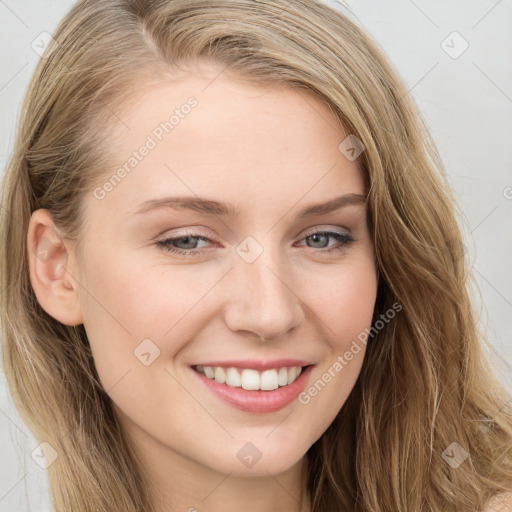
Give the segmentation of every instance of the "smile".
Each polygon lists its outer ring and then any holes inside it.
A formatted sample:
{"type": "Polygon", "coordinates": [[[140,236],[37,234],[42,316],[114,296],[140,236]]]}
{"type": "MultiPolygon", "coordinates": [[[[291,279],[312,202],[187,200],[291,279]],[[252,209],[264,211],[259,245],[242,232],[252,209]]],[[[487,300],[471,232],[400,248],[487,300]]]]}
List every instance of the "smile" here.
{"type": "Polygon", "coordinates": [[[309,364],[305,366],[283,366],[272,368],[261,369],[211,365],[196,365],[189,367],[192,373],[206,388],[215,397],[230,406],[245,412],[254,413],[271,413],[279,410],[296,401],[298,396],[305,388],[315,364],[309,364]]]}
{"type": "Polygon", "coordinates": [[[240,387],[246,390],[273,390],[292,384],[302,372],[302,366],[284,367],[259,371],[248,368],[244,369],[232,367],[227,368],[218,366],[214,367],[197,365],[194,370],[204,375],[209,379],[214,380],[220,384],[225,384],[230,387],[240,387]]]}

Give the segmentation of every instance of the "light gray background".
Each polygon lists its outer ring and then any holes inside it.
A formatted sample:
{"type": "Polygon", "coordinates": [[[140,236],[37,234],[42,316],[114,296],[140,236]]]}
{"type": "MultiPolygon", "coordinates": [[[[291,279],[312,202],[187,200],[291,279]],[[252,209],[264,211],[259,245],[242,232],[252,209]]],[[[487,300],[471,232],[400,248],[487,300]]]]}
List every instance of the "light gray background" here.
{"type": "MultiPolygon", "coordinates": [[[[397,68],[420,107],[445,162],[452,188],[466,215],[464,226],[467,249],[482,296],[474,295],[481,310],[481,324],[491,343],[497,372],[512,395],[512,269],[512,2],[508,0],[347,0],[341,3],[330,0],[327,3],[340,9],[362,26],[381,44],[397,68]],[[466,40],[469,48],[459,56],[466,40]]],[[[0,39],[2,50],[0,57],[0,168],[2,172],[12,147],[13,129],[17,122],[23,97],[31,74],[39,57],[30,45],[44,31],[51,33],[73,2],[68,0],[38,1],[0,0],[0,39]]],[[[38,466],[30,456],[38,444],[14,410],[5,386],[4,375],[0,371],[0,511],[10,512],[31,510],[42,512],[50,510],[46,471],[38,466]]]]}

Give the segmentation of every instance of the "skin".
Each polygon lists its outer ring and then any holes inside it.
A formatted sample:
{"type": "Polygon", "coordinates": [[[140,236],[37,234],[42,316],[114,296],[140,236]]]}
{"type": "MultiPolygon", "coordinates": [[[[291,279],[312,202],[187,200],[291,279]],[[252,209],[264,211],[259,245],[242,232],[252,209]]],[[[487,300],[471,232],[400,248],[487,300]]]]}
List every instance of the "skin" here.
{"type": "Polygon", "coordinates": [[[365,194],[359,160],[349,161],[337,148],[346,135],[331,110],[310,93],[285,87],[261,88],[204,68],[204,73],[188,74],[178,82],[164,82],[144,88],[136,102],[116,114],[127,125],[109,145],[118,168],[142,145],[154,128],[193,95],[199,103],[103,200],[87,194],[86,224],[81,259],[74,244],[57,236],[47,210],[34,211],[26,239],[30,248],[52,241],[52,256],[42,259],[29,250],[30,279],[40,305],[52,316],[68,326],[84,323],[102,384],[110,396],[123,425],[147,468],[158,512],[205,510],[213,512],[299,511],[304,495],[301,480],[305,453],[330,425],[354,386],[362,366],[366,346],[306,406],[296,401],[274,413],[248,413],[233,408],[211,393],[189,368],[206,360],[300,358],[316,363],[307,385],[313,385],[371,322],[378,287],[373,247],[367,226],[365,205],[349,206],[328,214],[297,221],[296,213],[307,205],[323,203],[344,193],[365,194]],[[220,217],[192,211],[161,209],[140,216],[133,213],[145,200],[172,195],[194,195],[232,203],[242,211],[238,217],[220,217]],[[183,236],[184,228],[207,239],[188,249],[185,240],[177,248],[202,251],[199,255],[179,256],[155,245],[157,240],[183,236]],[[338,251],[324,252],[329,248],[342,245],[334,238],[307,239],[306,231],[347,230],[356,240],[338,251]],[[134,350],[148,337],[160,350],[160,355],[147,367],[134,354],[134,350]],[[250,265],[235,250],[250,235],[264,250],[250,265]],[[263,455],[251,468],[241,463],[236,453],[250,441],[263,455]]]}

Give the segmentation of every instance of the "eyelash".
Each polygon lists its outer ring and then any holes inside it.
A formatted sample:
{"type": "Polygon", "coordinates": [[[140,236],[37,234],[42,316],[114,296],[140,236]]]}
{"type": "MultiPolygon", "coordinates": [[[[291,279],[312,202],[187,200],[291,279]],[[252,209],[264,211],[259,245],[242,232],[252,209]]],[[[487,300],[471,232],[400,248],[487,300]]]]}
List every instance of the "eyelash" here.
{"type": "MultiPolygon", "coordinates": [[[[204,252],[200,250],[188,250],[178,249],[172,246],[171,243],[177,240],[181,240],[189,237],[204,241],[210,240],[206,237],[191,233],[186,233],[178,237],[170,238],[157,242],[156,245],[165,251],[170,253],[174,253],[185,256],[192,256],[204,252]]],[[[334,231],[315,231],[304,236],[303,240],[316,235],[329,235],[329,237],[337,239],[342,244],[337,246],[326,249],[316,249],[322,253],[330,253],[341,250],[353,243],[355,240],[351,234],[334,231]]]]}

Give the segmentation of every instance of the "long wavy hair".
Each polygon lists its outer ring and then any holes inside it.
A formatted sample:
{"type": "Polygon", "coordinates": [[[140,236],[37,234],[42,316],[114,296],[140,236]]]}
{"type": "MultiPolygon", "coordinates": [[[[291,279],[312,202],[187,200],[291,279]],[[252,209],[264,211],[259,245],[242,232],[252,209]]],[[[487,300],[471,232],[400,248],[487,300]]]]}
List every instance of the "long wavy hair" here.
{"type": "Polygon", "coordinates": [[[505,407],[508,397],[483,346],[489,343],[480,331],[469,288],[475,285],[464,250],[459,207],[452,195],[440,157],[418,109],[398,73],[374,39],[346,16],[316,0],[94,0],[77,2],[60,23],[34,73],[24,101],[13,150],[3,179],[0,229],[1,319],[4,366],[10,391],[20,414],[38,440],[47,442],[60,454],[48,470],[51,495],[57,512],[138,512],[155,510],[150,499],[150,483],[115,414],[111,400],[99,382],[84,326],[66,326],[49,316],[38,303],[29,279],[27,233],[31,213],[40,207],[50,211],[59,234],[80,243],[85,212],[82,201],[112,168],[113,160],[106,142],[121,131],[115,112],[141,84],[171,79],[191,63],[218,63],[226,72],[258,84],[313,92],[328,105],[348,133],[355,135],[366,147],[358,159],[368,192],[368,221],[380,277],[374,320],[398,302],[403,309],[368,341],[364,363],[355,386],[333,422],[308,451],[307,487],[313,512],[370,512],[482,511],[492,497],[512,488],[512,418],[505,407]],[[443,453],[455,442],[469,454],[457,468],[447,463],[443,453]]]}

